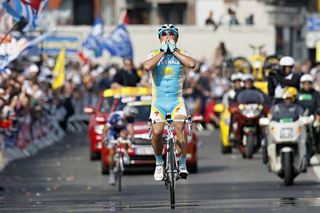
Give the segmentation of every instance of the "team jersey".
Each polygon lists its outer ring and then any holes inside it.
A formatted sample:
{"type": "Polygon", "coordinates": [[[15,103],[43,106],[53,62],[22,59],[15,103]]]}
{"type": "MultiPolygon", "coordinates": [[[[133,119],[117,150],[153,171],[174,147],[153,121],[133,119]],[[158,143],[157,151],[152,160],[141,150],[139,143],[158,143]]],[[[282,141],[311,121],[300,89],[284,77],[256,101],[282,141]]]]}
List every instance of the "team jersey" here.
{"type": "MultiPolygon", "coordinates": [[[[157,99],[158,98],[173,98],[182,97],[183,84],[184,78],[184,67],[182,63],[172,54],[165,54],[161,60],[158,63],[155,68],[151,71],[152,75],[152,88],[153,88],[152,92],[153,98],[157,99]]],[[[148,58],[149,59],[160,53],[160,50],[152,51],[148,58]]],[[[179,49],[178,51],[183,54],[188,55],[185,51],[179,49]]]]}
{"type": "MultiPolygon", "coordinates": [[[[186,109],[185,104],[183,98],[183,84],[185,75],[184,72],[184,67],[182,63],[172,54],[165,54],[155,67],[151,72],[152,78],[152,94],[153,100],[152,102],[150,118],[153,120],[164,120],[167,113],[171,113],[173,118],[177,115],[186,115],[186,109]]],[[[148,59],[149,59],[160,53],[160,50],[155,50],[149,55],[148,59]]],[[[182,54],[188,55],[185,51],[177,50],[182,54]]]]}

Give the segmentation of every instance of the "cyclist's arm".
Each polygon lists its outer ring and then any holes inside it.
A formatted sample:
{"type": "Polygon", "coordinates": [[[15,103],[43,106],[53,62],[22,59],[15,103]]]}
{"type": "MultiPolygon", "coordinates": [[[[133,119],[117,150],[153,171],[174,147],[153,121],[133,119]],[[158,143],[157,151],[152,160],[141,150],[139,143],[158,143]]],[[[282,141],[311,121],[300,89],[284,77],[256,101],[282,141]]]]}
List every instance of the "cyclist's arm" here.
{"type": "Polygon", "coordinates": [[[185,66],[192,69],[195,68],[196,64],[196,61],[191,57],[181,53],[178,51],[174,51],[173,53],[176,58],[178,58],[181,63],[185,66]]]}
{"type": "Polygon", "coordinates": [[[107,135],[110,128],[110,125],[107,123],[104,127],[103,131],[103,135],[107,135]]]}
{"type": "Polygon", "coordinates": [[[152,57],[148,59],[144,62],[143,66],[146,71],[150,71],[150,70],[154,69],[154,68],[162,58],[164,56],[164,52],[160,52],[160,53],[155,55],[152,57]]]}
{"type": "Polygon", "coordinates": [[[134,135],[133,123],[128,123],[127,126],[128,131],[129,135],[129,137],[133,137],[134,135]]]}

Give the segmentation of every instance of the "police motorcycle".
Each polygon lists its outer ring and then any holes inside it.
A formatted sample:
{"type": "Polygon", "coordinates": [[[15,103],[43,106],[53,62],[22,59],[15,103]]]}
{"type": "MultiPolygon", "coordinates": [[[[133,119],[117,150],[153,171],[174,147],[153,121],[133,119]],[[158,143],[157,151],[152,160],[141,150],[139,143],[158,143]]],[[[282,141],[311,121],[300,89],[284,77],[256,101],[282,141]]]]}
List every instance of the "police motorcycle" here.
{"type": "MultiPolygon", "coordinates": [[[[303,108],[297,104],[285,105],[285,103],[281,103],[272,107],[271,112],[271,118],[262,118],[258,121],[261,126],[265,127],[267,143],[267,150],[266,155],[268,170],[276,174],[283,179],[285,185],[293,185],[295,176],[296,177],[301,173],[307,171],[307,154],[306,150],[307,130],[307,126],[313,122],[314,118],[313,116],[305,116],[303,112],[303,108]]],[[[285,94],[283,98],[286,98],[285,94]]]]}

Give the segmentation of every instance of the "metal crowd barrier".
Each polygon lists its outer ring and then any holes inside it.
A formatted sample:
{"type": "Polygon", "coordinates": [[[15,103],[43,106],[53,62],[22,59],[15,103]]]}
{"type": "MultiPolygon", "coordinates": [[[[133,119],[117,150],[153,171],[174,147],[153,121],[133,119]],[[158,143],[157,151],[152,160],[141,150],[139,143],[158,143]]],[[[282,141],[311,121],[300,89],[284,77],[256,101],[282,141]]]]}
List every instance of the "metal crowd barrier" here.
{"type": "Polygon", "coordinates": [[[63,121],[66,111],[63,107],[49,105],[42,110],[41,117],[34,120],[32,119],[31,112],[15,120],[13,125],[9,128],[0,128],[0,171],[4,169],[5,165],[15,160],[29,157],[37,153],[44,148],[49,146],[62,140],[65,135],[68,134],[86,132],[87,130],[88,115],[83,112],[83,108],[88,104],[95,106],[98,100],[98,95],[94,95],[87,93],[82,98],[77,100],[73,97],[72,102],[74,110],[74,114],[67,119],[66,131],[62,129],[60,122],[63,121]]]}

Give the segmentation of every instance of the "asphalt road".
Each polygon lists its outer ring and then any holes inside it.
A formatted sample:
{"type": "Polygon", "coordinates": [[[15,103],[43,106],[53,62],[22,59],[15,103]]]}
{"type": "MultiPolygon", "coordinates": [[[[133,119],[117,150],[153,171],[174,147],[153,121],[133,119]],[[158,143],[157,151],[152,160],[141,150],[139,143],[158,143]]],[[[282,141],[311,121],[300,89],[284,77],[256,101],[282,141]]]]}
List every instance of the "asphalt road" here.
{"type": "Polygon", "coordinates": [[[0,184],[5,190],[0,192],[0,212],[28,212],[32,213],[41,212],[123,212],[240,212],[320,212],[320,181],[311,167],[306,174],[301,174],[296,180],[294,186],[286,187],[278,177],[268,171],[261,161],[261,155],[257,155],[251,160],[245,160],[237,153],[223,156],[220,152],[217,132],[210,134],[204,134],[200,137],[202,144],[199,148],[199,174],[191,174],[187,181],[180,181],[177,186],[176,194],[177,206],[175,210],[170,210],[169,203],[169,193],[165,188],[163,183],[155,183],[151,174],[126,175],[123,180],[123,190],[120,194],[115,188],[107,184],[107,176],[100,175],[100,162],[89,162],[88,145],[88,140],[85,133],[68,136],[61,142],[42,151],[35,156],[11,163],[0,175],[0,184]]]}

